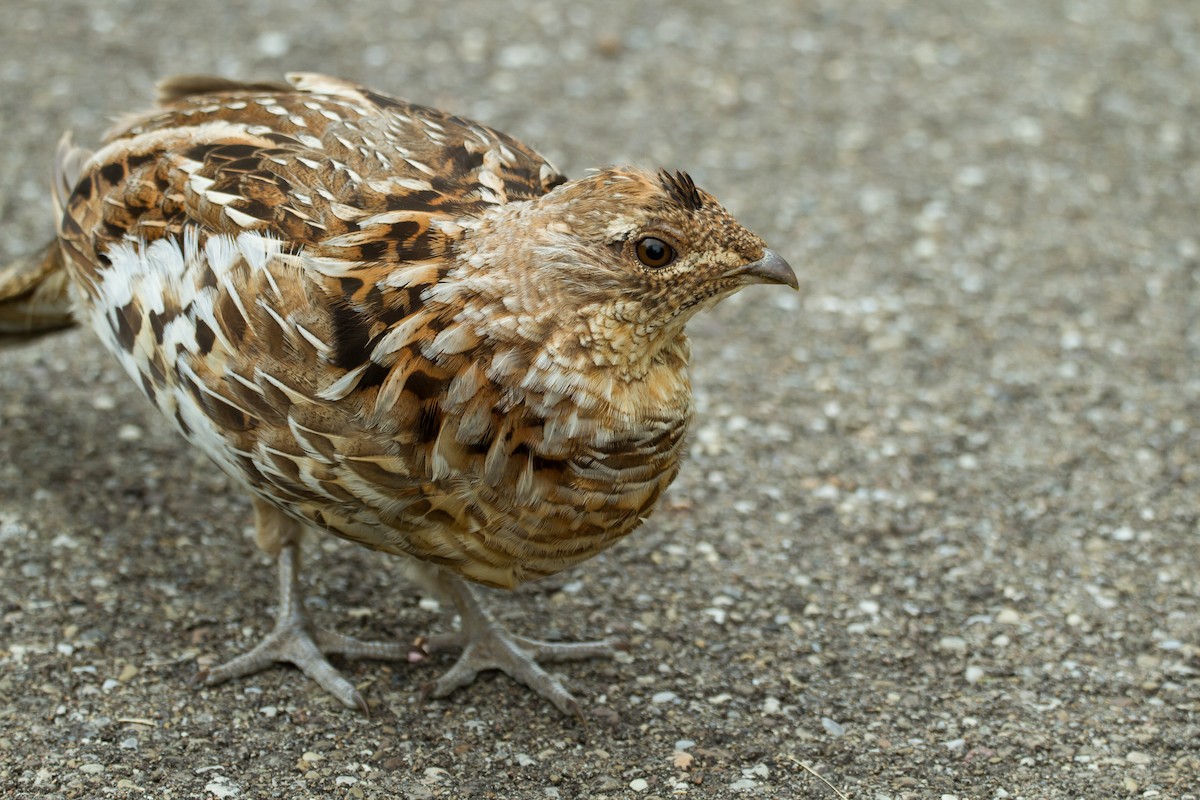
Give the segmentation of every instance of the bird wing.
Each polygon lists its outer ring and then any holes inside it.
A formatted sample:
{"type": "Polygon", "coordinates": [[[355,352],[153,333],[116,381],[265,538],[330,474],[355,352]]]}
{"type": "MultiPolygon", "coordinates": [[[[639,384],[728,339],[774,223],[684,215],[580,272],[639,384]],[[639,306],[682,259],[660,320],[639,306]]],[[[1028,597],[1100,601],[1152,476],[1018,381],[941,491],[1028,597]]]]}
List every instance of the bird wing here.
{"type": "MultiPolygon", "coordinates": [[[[108,136],[105,146],[85,163],[84,179],[76,185],[66,215],[83,229],[79,233],[101,245],[131,237],[150,242],[194,224],[204,233],[238,234],[247,230],[273,236],[318,257],[357,263],[387,261],[394,266],[442,255],[446,235],[430,222],[470,216],[489,205],[537,197],[565,179],[538,153],[503,133],[444,112],[406,102],[342,80],[309,73],[289,74],[289,84],[244,83],[188,75],[159,84],[160,108],[124,119],[108,136]]],[[[80,151],[68,151],[59,157],[65,161],[80,151]]]]}
{"type": "Polygon", "coordinates": [[[464,526],[468,512],[461,497],[433,486],[427,454],[437,433],[437,406],[452,374],[421,356],[421,342],[440,331],[421,295],[454,265],[448,251],[462,220],[491,205],[540,196],[563,179],[544,159],[509,136],[448,114],[406,103],[336,79],[307,74],[290,76],[288,86],[185,77],[160,86],[161,109],[124,119],[93,155],[65,146],[60,156],[65,184],[59,242],[84,293],[86,314],[146,393],[191,441],[261,495],[345,536],[377,548],[414,553],[428,560],[463,560],[441,539],[426,542],[398,528],[464,526]],[[397,355],[388,366],[371,362],[371,350],[387,334],[397,355]],[[368,421],[380,393],[387,393],[389,416],[368,421]]]}

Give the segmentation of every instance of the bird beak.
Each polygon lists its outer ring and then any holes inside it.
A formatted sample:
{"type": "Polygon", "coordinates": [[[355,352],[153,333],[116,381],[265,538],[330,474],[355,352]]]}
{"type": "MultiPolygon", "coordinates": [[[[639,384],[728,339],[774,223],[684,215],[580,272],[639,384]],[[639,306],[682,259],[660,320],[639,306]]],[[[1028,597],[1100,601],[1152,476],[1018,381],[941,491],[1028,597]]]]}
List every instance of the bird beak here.
{"type": "Polygon", "coordinates": [[[764,249],[762,258],[726,272],[723,277],[741,277],[746,279],[746,283],[762,283],[787,285],[794,289],[798,289],[798,279],[790,266],[781,256],[768,249],[764,249]]]}

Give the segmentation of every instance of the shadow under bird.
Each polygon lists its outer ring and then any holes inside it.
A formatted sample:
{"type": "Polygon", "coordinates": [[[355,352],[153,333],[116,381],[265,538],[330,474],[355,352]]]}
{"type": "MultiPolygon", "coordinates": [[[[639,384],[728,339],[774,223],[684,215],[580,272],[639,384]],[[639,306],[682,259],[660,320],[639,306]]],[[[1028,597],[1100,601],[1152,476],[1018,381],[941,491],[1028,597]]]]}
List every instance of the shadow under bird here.
{"type": "Polygon", "coordinates": [[[427,688],[437,698],[468,684],[483,670],[498,669],[579,717],[576,699],[539,664],[612,655],[612,642],[548,643],[507,632],[482,608],[467,582],[508,588],[564,570],[608,548],[641,524],[676,474],[692,410],[685,322],[750,283],[798,285],[791,267],[685,175],[614,166],[569,181],[528,146],[483,125],[326,76],[304,73],[277,84],[182,76],[162,83],[157,109],[123,119],[95,152],[61,144],[54,185],[58,237],[41,252],[0,270],[0,332],[26,335],[76,321],[91,327],[155,406],[252,496],[258,545],[277,559],[280,599],[275,627],[256,648],[196,676],[205,685],[243,676],[280,661],[293,663],[346,706],[367,709],[362,696],[325,656],[418,660],[445,649],[462,649],[456,664],[427,688]],[[402,557],[415,581],[456,606],[461,629],[408,642],[365,642],[310,624],[298,584],[301,532],[308,527],[402,557]]]}

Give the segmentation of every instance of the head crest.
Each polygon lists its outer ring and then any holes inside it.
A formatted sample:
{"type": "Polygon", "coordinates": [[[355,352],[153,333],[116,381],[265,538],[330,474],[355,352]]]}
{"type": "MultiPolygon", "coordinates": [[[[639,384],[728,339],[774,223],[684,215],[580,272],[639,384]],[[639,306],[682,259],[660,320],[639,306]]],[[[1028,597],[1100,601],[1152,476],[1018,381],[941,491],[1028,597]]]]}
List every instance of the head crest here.
{"type": "Polygon", "coordinates": [[[681,205],[692,210],[700,210],[703,205],[703,198],[689,175],[682,171],[677,171],[673,174],[664,169],[659,171],[659,180],[664,189],[681,205]]]}

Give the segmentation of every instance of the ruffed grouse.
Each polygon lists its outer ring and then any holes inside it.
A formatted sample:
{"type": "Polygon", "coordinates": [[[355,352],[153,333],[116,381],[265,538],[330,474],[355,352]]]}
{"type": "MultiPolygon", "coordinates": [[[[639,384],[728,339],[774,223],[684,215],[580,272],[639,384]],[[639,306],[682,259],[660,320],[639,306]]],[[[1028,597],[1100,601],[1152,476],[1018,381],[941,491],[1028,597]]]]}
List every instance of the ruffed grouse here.
{"type": "Polygon", "coordinates": [[[197,676],[208,685],[256,671],[276,661],[291,661],[347,706],[366,708],[361,696],[324,655],[411,659],[454,646],[464,649],[457,663],[429,688],[438,697],[469,683],[480,670],[501,669],[571,714],[580,712],[570,693],[537,663],[610,655],[610,643],[549,643],[509,634],[481,608],[464,579],[506,589],[563,570],[608,548],[639,525],[676,474],[691,411],[686,321],[751,283],[798,284],[790,267],[683,174],[610,167],[569,182],[529,147],[480,124],[318,74],[294,74],[287,84],[243,84],[213,78],[179,77],[160,86],[160,108],[123,120],[96,153],[61,145],[55,184],[59,237],[39,255],[0,271],[0,328],[12,333],[63,322],[68,284],[76,318],[91,326],[163,415],[252,494],[259,546],[278,558],[280,601],[276,627],[254,650],[197,676]],[[309,625],[298,592],[299,534],[306,525],[405,558],[420,581],[457,606],[462,631],[423,639],[422,651],[405,644],[364,642],[309,625]]]}

